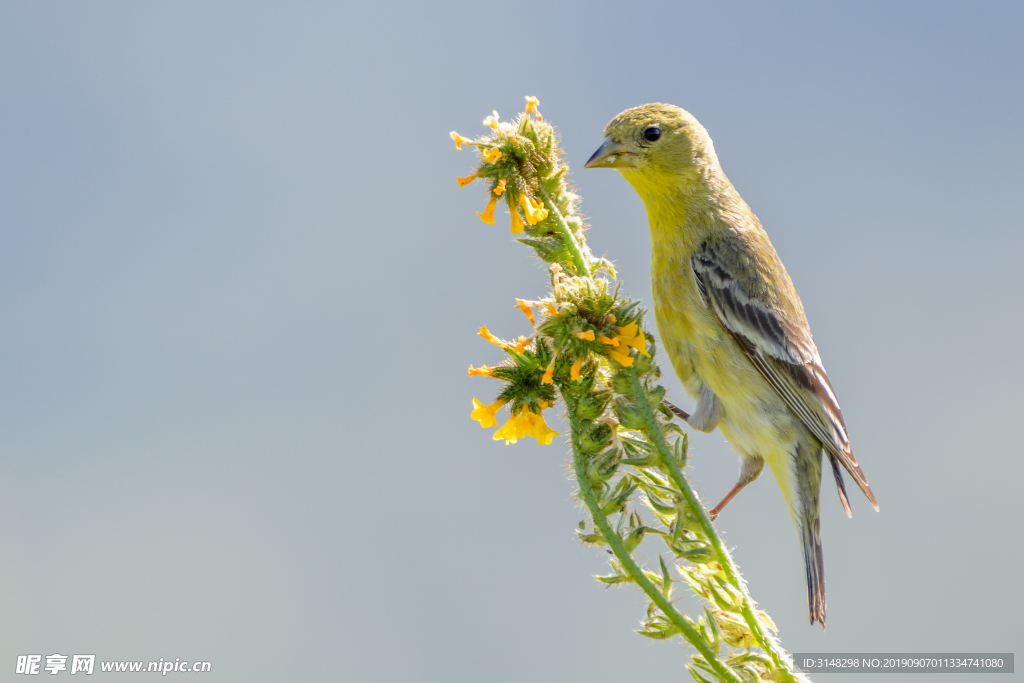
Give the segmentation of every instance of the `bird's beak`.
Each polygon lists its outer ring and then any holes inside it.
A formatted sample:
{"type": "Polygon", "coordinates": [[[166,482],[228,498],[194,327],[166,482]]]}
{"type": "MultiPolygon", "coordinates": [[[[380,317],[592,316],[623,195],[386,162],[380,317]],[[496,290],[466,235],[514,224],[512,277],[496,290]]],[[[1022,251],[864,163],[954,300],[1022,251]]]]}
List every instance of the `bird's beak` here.
{"type": "Polygon", "coordinates": [[[611,168],[632,167],[636,165],[636,154],[627,150],[625,146],[608,136],[604,142],[585,164],[585,168],[611,168]]]}

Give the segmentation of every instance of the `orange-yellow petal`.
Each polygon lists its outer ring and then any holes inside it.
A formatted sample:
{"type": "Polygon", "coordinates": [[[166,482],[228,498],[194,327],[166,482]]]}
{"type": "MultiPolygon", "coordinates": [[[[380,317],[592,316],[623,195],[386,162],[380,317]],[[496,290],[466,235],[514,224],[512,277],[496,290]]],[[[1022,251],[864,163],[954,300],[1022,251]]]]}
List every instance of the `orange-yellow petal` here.
{"type": "Polygon", "coordinates": [[[544,400],[539,400],[538,403],[539,408],[542,410],[549,408],[552,404],[552,402],[544,400]]]}
{"type": "Polygon", "coordinates": [[[505,191],[506,187],[506,179],[502,178],[496,186],[494,187],[493,192],[495,195],[500,196],[505,191]]]}
{"type": "Polygon", "coordinates": [[[494,368],[484,365],[480,366],[480,368],[475,368],[471,365],[468,372],[470,377],[476,376],[480,376],[493,377],[493,372],[494,368]]]}
{"type": "Polygon", "coordinates": [[[525,227],[516,207],[510,207],[511,215],[511,234],[520,234],[523,232],[525,227]]]}
{"type": "Polygon", "coordinates": [[[520,336],[517,341],[514,347],[514,351],[517,353],[523,353],[527,344],[529,340],[524,336],[520,336]]]}
{"type": "Polygon", "coordinates": [[[619,334],[617,338],[628,346],[637,349],[639,353],[650,358],[650,354],[646,350],[647,341],[645,336],[637,323],[633,322],[623,327],[617,328],[619,334]]]}
{"type": "Polygon", "coordinates": [[[494,164],[495,163],[502,158],[502,153],[499,149],[495,148],[490,148],[492,149],[485,150],[482,154],[484,161],[490,164],[494,164]]]}
{"type": "Polygon", "coordinates": [[[477,177],[479,173],[474,173],[466,177],[457,177],[457,181],[460,187],[463,187],[468,184],[474,181],[477,177]]]}
{"type": "Polygon", "coordinates": [[[556,351],[551,360],[542,378],[542,383],[549,384],[553,384],[553,372],[558,355],[558,352],[556,351]]]}
{"type": "Polygon", "coordinates": [[[493,127],[496,131],[500,130],[500,125],[498,122],[499,117],[498,112],[492,110],[492,115],[487,116],[483,121],[483,125],[493,127]]]}
{"type": "Polygon", "coordinates": [[[492,438],[495,440],[505,440],[506,445],[516,442],[518,438],[516,434],[516,427],[517,417],[513,415],[502,427],[495,432],[492,438]]]}
{"type": "Polygon", "coordinates": [[[538,416],[540,423],[539,427],[534,435],[540,445],[550,445],[553,437],[559,435],[559,433],[547,426],[542,417],[538,416]]]}
{"type": "Polygon", "coordinates": [[[520,202],[523,207],[526,221],[531,226],[547,218],[548,212],[542,203],[536,201],[524,195],[520,195],[520,202]]]}
{"type": "Polygon", "coordinates": [[[584,332],[576,332],[575,334],[579,339],[584,340],[591,341],[595,340],[595,334],[593,330],[588,330],[584,332]]]}
{"type": "Polygon", "coordinates": [[[638,323],[634,321],[622,327],[618,327],[617,331],[620,336],[629,337],[635,337],[639,331],[639,327],[638,323]]]}
{"type": "Polygon", "coordinates": [[[609,356],[617,361],[622,365],[626,367],[631,367],[635,360],[627,353],[615,350],[609,351],[609,356]]]}
{"type": "Polygon", "coordinates": [[[547,310],[550,315],[554,316],[558,314],[558,312],[553,302],[547,302],[546,304],[547,310]]]}
{"type": "Polygon", "coordinates": [[[516,418],[516,437],[521,438],[528,436],[535,436],[537,429],[537,421],[541,417],[524,408],[516,418]]]}
{"type": "Polygon", "coordinates": [[[497,196],[492,195],[486,207],[484,212],[476,212],[482,221],[490,225],[494,225],[494,213],[496,206],[497,196]]]}
{"type": "Polygon", "coordinates": [[[505,348],[507,343],[490,333],[486,326],[481,326],[478,333],[482,338],[500,347],[505,348]]]}
{"type": "Polygon", "coordinates": [[[504,405],[503,401],[499,400],[489,405],[484,405],[477,399],[473,397],[474,410],[470,413],[473,420],[479,421],[482,428],[492,427],[497,425],[495,417],[496,412],[504,405]]]}
{"type": "Polygon", "coordinates": [[[458,150],[461,150],[463,144],[472,145],[478,144],[471,140],[460,135],[456,131],[451,131],[450,136],[454,141],[458,150]]]}
{"type": "Polygon", "coordinates": [[[525,114],[535,113],[538,119],[538,121],[543,122],[543,117],[538,109],[539,103],[538,98],[530,96],[527,96],[526,99],[527,105],[526,109],[525,114]]]}
{"type": "Polygon", "coordinates": [[[609,338],[603,335],[598,335],[597,340],[605,344],[610,345],[614,347],[618,347],[619,343],[618,339],[613,338],[609,338]]]}
{"type": "Polygon", "coordinates": [[[516,299],[516,304],[515,308],[521,310],[528,318],[531,324],[535,324],[535,317],[531,306],[527,304],[524,300],[516,299]]]}
{"type": "Polygon", "coordinates": [[[547,425],[542,415],[525,410],[517,418],[517,424],[516,435],[521,438],[525,436],[535,437],[540,445],[547,445],[551,443],[552,437],[559,434],[547,425]]]}
{"type": "Polygon", "coordinates": [[[573,381],[578,381],[580,378],[580,370],[582,365],[583,357],[578,357],[575,361],[571,367],[570,372],[570,376],[573,381]]]}

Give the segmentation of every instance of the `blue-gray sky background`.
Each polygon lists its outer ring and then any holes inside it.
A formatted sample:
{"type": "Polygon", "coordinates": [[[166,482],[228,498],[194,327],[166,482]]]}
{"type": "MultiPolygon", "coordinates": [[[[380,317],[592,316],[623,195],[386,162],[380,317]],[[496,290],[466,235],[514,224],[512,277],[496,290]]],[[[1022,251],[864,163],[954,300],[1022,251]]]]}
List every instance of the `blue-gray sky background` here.
{"type": "MultiPolygon", "coordinates": [[[[470,398],[494,396],[487,379],[466,377],[466,366],[496,361],[498,351],[474,335],[482,323],[504,337],[527,331],[512,299],[544,294],[544,273],[508,233],[506,216],[489,228],[474,216],[487,200],[478,186],[456,187],[476,156],[453,149],[449,130],[475,136],[492,108],[510,119],[532,94],[559,131],[591,224],[590,245],[616,261],[627,292],[649,303],[649,237],[642,203],[618,173],[583,169],[609,119],[626,107],[659,100],[686,107],[709,129],[727,174],[762,220],[798,288],[882,513],[853,492],[854,519],[846,520],[827,482],[823,515],[829,630],[808,627],[799,548],[776,485],[767,474],[730,505],[719,521],[757,600],[773,616],[789,651],[1014,651],[1022,643],[1022,444],[1024,197],[1024,11],[1019,3],[639,3],[450,3],[4,3],[0,15],[0,673],[7,681],[17,654],[94,653],[100,660],[209,659],[217,681],[527,681],[687,679],[682,645],[650,642],[634,634],[644,604],[635,588],[605,590],[589,576],[605,571],[605,556],[574,541],[577,511],[563,445],[498,444],[469,420],[470,398]]],[[[692,477],[704,496],[716,501],[735,480],[739,461],[719,433],[691,436],[692,477]]],[[[693,405],[670,376],[672,400],[693,405]]]]}

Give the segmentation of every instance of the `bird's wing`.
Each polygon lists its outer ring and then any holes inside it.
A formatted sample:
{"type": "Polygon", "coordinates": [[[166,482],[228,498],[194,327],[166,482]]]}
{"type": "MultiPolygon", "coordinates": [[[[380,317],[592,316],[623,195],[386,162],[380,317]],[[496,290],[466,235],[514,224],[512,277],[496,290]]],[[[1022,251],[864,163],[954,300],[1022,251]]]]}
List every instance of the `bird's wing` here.
{"type": "MultiPolygon", "coordinates": [[[[876,509],[878,505],[851,449],[841,411],[803,316],[788,315],[779,306],[769,303],[771,296],[755,297],[742,283],[737,270],[749,266],[749,260],[745,260],[740,246],[726,241],[702,244],[692,256],[691,263],[702,299],[736,340],[749,359],[800,420],[821,442],[831,458],[837,459],[852,476],[876,509]]],[[[838,475],[837,482],[843,499],[846,492],[838,475]]]]}

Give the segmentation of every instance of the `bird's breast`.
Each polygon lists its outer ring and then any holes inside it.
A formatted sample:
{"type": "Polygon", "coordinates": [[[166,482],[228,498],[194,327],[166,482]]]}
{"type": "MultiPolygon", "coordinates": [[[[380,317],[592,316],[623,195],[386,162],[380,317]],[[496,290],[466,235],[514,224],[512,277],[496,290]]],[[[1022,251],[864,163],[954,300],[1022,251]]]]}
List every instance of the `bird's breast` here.
{"type": "Polygon", "coordinates": [[[662,343],[678,375],[689,393],[696,398],[699,394],[708,362],[714,363],[714,348],[722,346],[725,330],[711,311],[704,305],[688,262],[675,264],[660,262],[656,258],[652,264],[652,289],[656,322],[662,343]]]}

